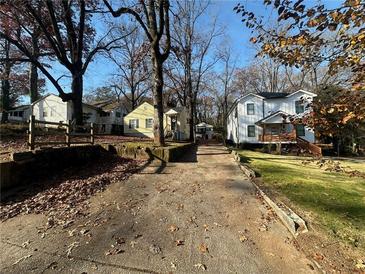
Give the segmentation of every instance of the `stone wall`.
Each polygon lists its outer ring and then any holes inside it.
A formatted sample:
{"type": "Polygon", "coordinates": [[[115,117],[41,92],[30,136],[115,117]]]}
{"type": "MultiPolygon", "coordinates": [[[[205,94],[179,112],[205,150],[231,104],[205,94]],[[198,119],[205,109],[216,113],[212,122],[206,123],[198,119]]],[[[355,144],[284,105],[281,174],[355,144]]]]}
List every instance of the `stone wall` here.
{"type": "Polygon", "coordinates": [[[119,156],[128,158],[139,159],[143,159],[147,160],[156,158],[166,162],[171,162],[178,161],[179,158],[192,148],[195,145],[191,143],[181,144],[174,146],[160,147],[156,147],[149,145],[142,145],[136,146],[133,144],[129,145],[127,142],[123,144],[106,144],[102,145],[105,150],[109,151],[118,155],[119,156]]]}
{"type": "Polygon", "coordinates": [[[56,172],[59,172],[68,167],[73,166],[80,166],[99,157],[101,153],[105,152],[105,149],[98,145],[89,145],[85,146],[80,146],[56,148],[44,150],[38,150],[18,153],[14,153],[11,161],[3,162],[0,163],[0,186],[1,190],[8,189],[18,185],[25,184],[37,178],[44,176],[48,176],[56,172]]]}
{"type": "Polygon", "coordinates": [[[161,147],[128,145],[124,144],[115,144],[93,145],[66,147],[48,149],[31,151],[18,153],[14,153],[11,161],[3,162],[0,163],[0,187],[1,191],[25,184],[43,176],[47,177],[68,167],[80,166],[93,161],[104,153],[113,153],[126,158],[150,160],[157,158],[163,161],[168,162],[176,161],[194,145],[189,143],[175,146],[161,147]]]}

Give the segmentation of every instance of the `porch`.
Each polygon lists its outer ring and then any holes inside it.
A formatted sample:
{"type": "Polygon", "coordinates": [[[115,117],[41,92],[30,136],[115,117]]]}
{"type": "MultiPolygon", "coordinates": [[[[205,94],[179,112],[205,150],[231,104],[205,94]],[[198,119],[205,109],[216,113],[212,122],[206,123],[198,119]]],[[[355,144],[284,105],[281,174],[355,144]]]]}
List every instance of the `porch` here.
{"type": "Polygon", "coordinates": [[[280,124],[275,123],[271,124],[259,124],[262,128],[262,134],[259,135],[258,138],[260,142],[296,142],[297,136],[295,127],[291,124],[287,123],[282,123],[280,124]]]}

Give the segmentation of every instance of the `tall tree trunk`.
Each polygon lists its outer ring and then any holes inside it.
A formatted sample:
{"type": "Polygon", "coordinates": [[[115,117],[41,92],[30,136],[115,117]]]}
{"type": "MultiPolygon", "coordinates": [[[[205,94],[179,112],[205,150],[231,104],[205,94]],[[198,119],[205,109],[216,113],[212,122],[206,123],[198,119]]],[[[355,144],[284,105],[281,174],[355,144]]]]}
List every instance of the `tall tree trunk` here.
{"type": "Polygon", "coordinates": [[[32,63],[30,63],[29,80],[29,85],[30,99],[31,103],[36,102],[34,101],[38,100],[38,75],[37,66],[32,63]]]}
{"type": "MultiPolygon", "coordinates": [[[[4,62],[4,67],[3,78],[1,81],[1,89],[2,93],[1,100],[2,112],[1,123],[4,123],[8,121],[8,113],[10,106],[10,84],[9,79],[11,71],[12,63],[8,60],[4,62]]],[[[10,42],[9,44],[6,40],[5,43],[5,57],[8,58],[10,57],[10,42]]]]}
{"type": "MultiPolygon", "coordinates": [[[[10,98],[9,100],[10,92],[10,85],[8,77],[9,77],[10,73],[10,65],[8,72],[6,68],[5,73],[4,79],[1,80],[1,85],[2,93],[1,100],[2,108],[2,112],[1,123],[6,123],[8,120],[8,113],[10,106],[10,98]]],[[[6,67],[8,67],[7,64],[6,67]]]]}
{"type": "MultiPolygon", "coordinates": [[[[29,85],[30,99],[31,103],[35,102],[38,98],[38,75],[37,66],[32,62],[30,63],[29,80],[29,85]]],[[[39,30],[37,31],[35,30],[31,37],[32,39],[32,55],[35,56],[39,56],[39,48],[38,44],[39,30]]]]}
{"type": "Polygon", "coordinates": [[[186,65],[187,71],[186,70],[187,76],[187,91],[189,102],[189,140],[192,141],[194,140],[194,123],[195,119],[194,104],[194,97],[192,83],[191,69],[192,71],[191,62],[191,52],[190,49],[187,55],[186,65]]]}
{"type": "Polygon", "coordinates": [[[84,122],[83,119],[82,99],[83,93],[83,78],[82,74],[78,73],[74,75],[72,75],[72,93],[73,113],[73,119],[75,119],[77,125],[83,125],[84,122]]]}
{"type": "Polygon", "coordinates": [[[131,91],[131,97],[132,111],[136,108],[136,103],[135,94],[135,90],[132,86],[131,91]]]}
{"type": "Polygon", "coordinates": [[[153,53],[153,80],[154,78],[153,85],[153,92],[154,114],[154,125],[153,129],[154,133],[154,143],[159,146],[164,146],[165,144],[164,134],[163,115],[163,98],[162,94],[163,90],[163,67],[162,62],[158,56],[156,57],[157,54],[153,53]]]}

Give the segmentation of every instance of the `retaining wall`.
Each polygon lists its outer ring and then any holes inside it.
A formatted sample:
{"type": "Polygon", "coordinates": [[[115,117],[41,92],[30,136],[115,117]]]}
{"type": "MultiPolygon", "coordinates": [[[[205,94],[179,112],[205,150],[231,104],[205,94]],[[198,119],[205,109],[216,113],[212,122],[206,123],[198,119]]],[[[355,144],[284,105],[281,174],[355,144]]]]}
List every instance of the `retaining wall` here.
{"type": "Polygon", "coordinates": [[[132,145],[118,144],[92,145],[65,147],[14,153],[11,161],[4,162],[0,162],[0,189],[1,191],[29,183],[33,180],[43,176],[49,176],[66,168],[73,166],[80,166],[93,161],[101,156],[102,153],[110,152],[126,158],[150,160],[157,158],[166,162],[171,162],[175,161],[194,146],[188,143],[177,146],[159,147],[145,146],[147,147],[132,145]]]}

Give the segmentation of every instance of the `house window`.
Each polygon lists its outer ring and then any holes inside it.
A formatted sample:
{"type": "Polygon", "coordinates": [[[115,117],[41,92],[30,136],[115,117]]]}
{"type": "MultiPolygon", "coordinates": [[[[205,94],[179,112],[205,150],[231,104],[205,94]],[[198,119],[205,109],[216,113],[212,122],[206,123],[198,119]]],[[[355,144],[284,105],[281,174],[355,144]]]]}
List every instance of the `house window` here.
{"type": "Polygon", "coordinates": [[[138,128],[139,128],[139,119],[130,119],[129,122],[129,128],[133,129],[138,128]]]}
{"type": "Polygon", "coordinates": [[[236,106],[234,116],[236,119],[238,115],[238,108],[236,106]]]}
{"type": "Polygon", "coordinates": [[[297,125],[296,126],[296,132],[297,136],[305,136],[305,129],[303,124],[299,124],[297,125]]]}
{"type": "Polygon", "coordinates": [[[296,114],[299,114],[304,112],[304,103],[301,101],[295,101],[295,110],[296,114]]]}
{"type": "Polygon", "coordinates": [[[145,120],[145,127],[148,128],[152,128],[153,126],[153,118],[148,118],[146,119],[145,120]]]}
{"type": "Polygon", "coordinates": [[[116,117],[119,118],[121,117],[121,112],[116,112],[116,117]]]}
{"type": "Polygon", "coordinates": [[[104,111],[100,113],[100,117],[109,117],[110,115],[110,113],[108,112],[104,112],[104,111]]]}
{"type": "Polygon", "coordinates": [[[47,111],[44,111],[43,113],[43,117],[48,117],[48,115],[47,111]]]}
{"type": "Polygon", "coordinates": [[[253,125],[248,125],[247,127],[248,133],[248,137],[255,137],[255,126],[253,125]]]}
{"type": "Polygon", "coordinates": [[[248,105],[247,103],[247,115],[254,115],[254,104],[253,103],[249,103],[248,105]]]}

